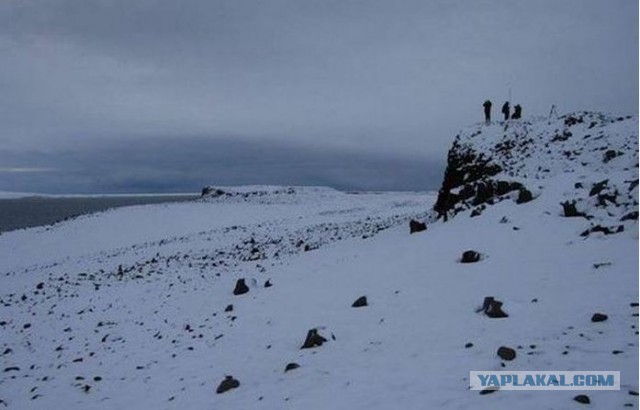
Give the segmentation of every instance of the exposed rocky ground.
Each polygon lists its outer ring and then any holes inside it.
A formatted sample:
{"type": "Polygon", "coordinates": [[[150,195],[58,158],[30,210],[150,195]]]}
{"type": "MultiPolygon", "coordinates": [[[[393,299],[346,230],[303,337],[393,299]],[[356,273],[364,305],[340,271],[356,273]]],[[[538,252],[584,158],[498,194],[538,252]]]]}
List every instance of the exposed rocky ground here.
{"type": "Polygon", "coordinates": [[[457,135],[448,155],[448,162],[442,186],[434,208],[443,219],[469,209],[472,216],[477,216],[489,205],[505,200],[511,200],[518,204],[529,202],[541,194],[548,183],[561,178],[572,183],[563,194],[563,200],[553,212],[561,211],[565,217],[580,217],[589,222],[583,234],[597,231],[609,234],[624,228],[624,223],[638,220],[638,162],[637,117],[618,117],[588,112],[577,112],[551,120],[538,119],[533,121],[521,120],[475,127],[457,135]]]}

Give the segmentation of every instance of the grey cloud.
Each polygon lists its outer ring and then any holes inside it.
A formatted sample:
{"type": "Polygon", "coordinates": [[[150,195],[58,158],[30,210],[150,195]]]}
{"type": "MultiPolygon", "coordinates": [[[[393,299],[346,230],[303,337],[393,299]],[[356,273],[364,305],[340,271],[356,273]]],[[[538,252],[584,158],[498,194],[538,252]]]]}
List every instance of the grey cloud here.
{"type": "Polygon", "coordinates": [[[90,146],[53,153],[30,152],[26,153],[0,151],[0,155],[10,159],[19,169],[22,165],[37,163],[41,172],[27,177],[24,172],[0,172],[0,190],[11,190],[53,193],[67,192],[84,193],[115,192],[120,193],[151,192],[195,192],[205,185],[281,184],[286,185],[321,185],[350,190],[428,190],[437,188],[441,180],[443,164],[412,155],[396,156],[366,154],[358,151],[319,148],[314,149],[265,141],[248,142],[226,137],[211,138],[195,137],[159,137],[153,138],[138,138],[133,141],[123,140],[108,140],[90,146]]]}
{"type": "MultiPolygon", "coordinates": [[[[184,0],[179,2],[155,0],[49,0],[9,0],[0,2],[0,145],[15,151],[55,153],[78,146],[86,148],[105,140],[137,139],[165,135],[210,135],[211,140],[227,134],[251,144],[256,139],[267,139],[284,146],[298,145],[308,151],[315,149],[358,151],[364,156],[402,157],[410,152],[431,163],[443,161],[449,144],[458,129],[482,119],[480,104],[486,97],[500,105],[511,87],[514,101],[523,105],[525,115],[545,115],[553,103],[561,110],[599,110],[627,114],[638,112],[638,2],[619,0],[462,1],[458,0],[336,0],[314,1],[284,0],[184,0]]],[[[0,167],[13,166],[8,157],[0,158],[0,167]]]]}

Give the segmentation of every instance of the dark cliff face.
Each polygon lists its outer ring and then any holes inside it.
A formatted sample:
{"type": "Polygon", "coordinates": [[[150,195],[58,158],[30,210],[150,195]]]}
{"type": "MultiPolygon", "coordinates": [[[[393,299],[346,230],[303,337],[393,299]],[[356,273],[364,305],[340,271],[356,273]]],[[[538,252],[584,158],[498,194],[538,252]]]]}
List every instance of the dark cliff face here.
{"type": "Polygon", "coordinates": [[[522,204],[536,199],[550,183],[555,187],[548,212],[556,212],[565,216],[581,216],[592,222],[598,218],[605,222],[610,219],[620,219],[622,214],[626,219],[637,220],[637,180],[638,158],[637,117],[619,117],[591,112],[578,112],[555,118],[535,118],[475,125],[457,135],[448,153],[447,166],[434,208],[440,218],[446,219],[469,209],[471,217],[480,215],[487,206],[504,200],[510,200],[516,204],[522,204]],[[604,185],[607,193],[601,190],[604,185]]]}
{"type": "MultiPolygon", "coordinates": [[[[486,203],[490,204],[502,199],[504,195],[516,190],[524,192],[526,190],[520,182],[505,179],[505,175],[501,175],[503,168],[490,156],[483,152],[478,152],[470,145],[460,143],[460,136],[457,137],[448,153],[447,165],[442,185],[439,191],[437,200],[434,207],[439,217],[446,219],[465,209],[482,205],[486,203]]],[[[499,149],[511,149],[508,144],[501,144],[499,149]]]]}

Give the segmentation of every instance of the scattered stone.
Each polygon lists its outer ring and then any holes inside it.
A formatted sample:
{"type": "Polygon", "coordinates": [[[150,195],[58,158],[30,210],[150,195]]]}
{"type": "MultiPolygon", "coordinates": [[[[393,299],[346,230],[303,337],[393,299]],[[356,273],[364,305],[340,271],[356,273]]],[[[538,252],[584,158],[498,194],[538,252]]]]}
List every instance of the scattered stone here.
{"type": "Polygon", "coordinates": [[[249,292],[249,289],[245,282],[245,281],[244,277],[243,279],[239,279],[237,280],[235,288],[233,292],[234,295],[240,295],[245,294],[249,292]]]}
{"type": "Polygon", "coordinates": [[[469,348],[473,347],[473,343],[469,342],[465,344],[465,348],[469,348]]]}
{"type": "Polygon", "coordinates": [[[296,369],[300,367],[300,365],[294,362],[291,362],[287,364],[284,371],[287,372],[296,369]]]}
{"type": "Polygon", "coordinates": [[[463,253],[460,262],[463,263],[474,263],[479,261],[481,257],[480,253],[476,251],[472,250],[468,250],[464,252],[463,253]]]}
{"type": "Polygon", "coordinates": [[[637,221],[638,219],[639,214],[638,211],[634,211],[629,213],[628,213],[621,217],[620,221],[635,220],[637,221]]]}
{"type": "Polygon", "coordinates": [[[602,159],[603,163],[606,163],[610,161],[618,156],[622,155],[623,153],[619,151],[611,150],[607,150],[604,154],[602,159]]]}
{"type": "Polygon", "coordinates": [[[4,372],[17,371],[18,371],[21,369],[17,366],[10,366],[12,367],[8,367],[4,369],[4,372]]]}
{"type": "Polygon", "coordinates": [[[366,296],[361,296],[351,305],[355,308],[368,306],[367,300],[366,296]]]}
{"type": "Polygon", "coordinates": [[[425,231],[427,228],[426,223],[420,222],[415,220],[411,220],[409,224],[410,228],[410,234],[416,233],[418,232],[425,231]]]}
{"type": "Polygon", "coordinates": [[[631,390],[629,391],[629,395],[636,396],[640,395],[638,393],[638,392],[631,390]]]}
{"type": "Polygon", "coordinates": [[[227,375],[223,381],[219,384],[216,390],[216,394],[221,394],[233,389],[237,388],[240,386],[240,382],[229,375],[227,375]]]}
{"type": "Polygon", "coordinates": [[[43,289],[44,285],[44,284],[45,283],[41,282],[36,285],[36,289],[41,290],[43,289]]]}
{"type": "Polygon", "coordinates": [[[588,396],[586,395],[576,395],[573,400],[582,404],[590,404],[590,400],[588,396]]]}
{"type": "Polygon", "coordinates": [[[599,263],[594,263],[593,265],[594,269],[598,269],[602,267],[609,266],[613,265],[612,264],[611,262],[603,262],[599,263]]]}
{"type": "Polygon", "coordinates": [[[264,285],[265,288],[269,288],[269,287],[273,286],[273,285],[270,280],[267,280],[264,285]]]}
{"type": "Polygon", "coordinates": [[[224,311],[227,312],[232,312],[234,308],[233,304],[228,304],[230,305],[227,305],[224,311]]]}
{"type": "Polygon", "coordinates": [[[590,233],[599,232],[604,233],[602,234],[608,235],[623,232],[624,230],[624,225],[620,225],[616,228],[612,227],[604,227],[600,225],[597,225],[593,227],[584,231],[580,234],[580,236],[585,237],[589,235],[590,233]]]}
{"type": "Polygon", "coordinates": [[[493,297],[485,297],[481,311],[483,311],[488,317],[493,318],[505,318],[509,315],[503,311],[502,308],[503,302],[497,300],[493,297]]]}
{"type": "Polygon", "coordinates": [[[587,214],[583,212],[579,212],[576,207],[576,202],[574,201],[567,201],[560,204],[563,206],[564,216],[567,217],[587,217],[587,214]]]}
{"type": "Polygon", "coordinates": [[[319,334],[317,329],[313,328],[308,331],[305,341],[301,349],[313,348],[320,346],[328,340],[319,334]]]}
{"type": "Polygon", "coordinates": [[[493,393],[499,390],[499,388],[495,387],[492,387],[484,389],[479,392],[480,395],[485,395],[493,393]]]}
{"type": "Polygon", "coordinates": [[[602,322],[607,320],[608,318],[609,317],[605,314],[600,313],[596,313],[592,315],[591,321],[595,323],[598,322],[602,322]]]}
{"type": "Polygon", "coordinates": [[[609,180],[607,179],[594,184],[593,184],[588,196],[592,196],[600,194],[602,190],[604,190],[607,186],[609,180]]]}
{"type": "Polygon", "coordinates": [[[497,351],[497,355],[502,359],[506,361],[510,361],[515,359],[516,355],[516,351],[513,349],[505,346],[501,346],[497,351]]]}

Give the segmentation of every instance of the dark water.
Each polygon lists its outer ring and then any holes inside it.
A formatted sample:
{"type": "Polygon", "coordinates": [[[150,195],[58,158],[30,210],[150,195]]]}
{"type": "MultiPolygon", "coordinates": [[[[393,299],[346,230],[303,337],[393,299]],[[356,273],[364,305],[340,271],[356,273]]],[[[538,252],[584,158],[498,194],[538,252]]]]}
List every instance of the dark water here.
{"type": "Polygon", "coordinates": [[[196,199],[197,195],[185,194],[186,195],[156,196],[128,196],[106,197],[70,197],[62,198],[32,197],[13,199],[0,199],[0,232],[4,232],[24,228],[46,225],[77,216],[106,210],[112,208],[134,205],[174,202],[182,202],[196,199]]]}

